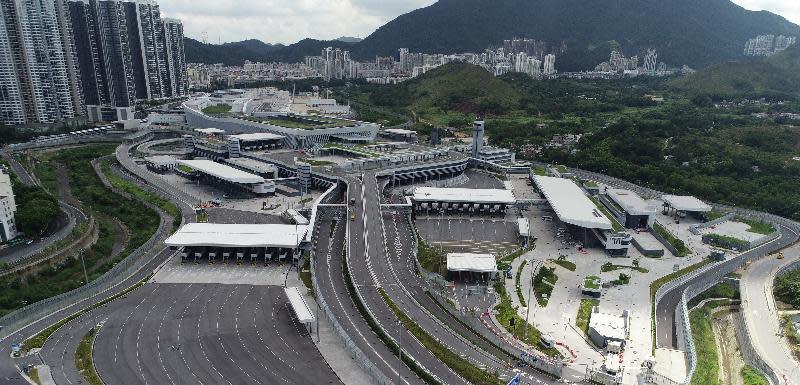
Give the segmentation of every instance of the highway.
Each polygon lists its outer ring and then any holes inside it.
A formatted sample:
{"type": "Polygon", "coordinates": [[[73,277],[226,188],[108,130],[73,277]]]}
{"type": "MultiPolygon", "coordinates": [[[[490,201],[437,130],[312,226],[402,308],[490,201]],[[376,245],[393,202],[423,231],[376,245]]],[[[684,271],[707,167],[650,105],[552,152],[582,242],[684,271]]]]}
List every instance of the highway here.
{"type": "Polygon", "coordinates": [[[800,365],[787,346],[786,341],[782,336],[780,317],[777,310],[773,293],[773,283],[777,272],[784,267],[800,261],[800,245],[796,245],[783,251],[785,258],[781,261],[775,256],[770,256],[753,263],[743,274],[740,283],[740,287],[744,322],[753,345],[757,353],[775,372],[784,382],[779,385],[800,385],[800,365]]]}
{"type": "MultiPolygon", "coordinates": [[[[401,342],[403,353],[409,355],[430,373],[446,384],[467,384],[467,382],[436,357],[409,332],[399,326],[397,317],[379,293],[377,288],[383,288],[391,296],[398,298],[393,291],[398,290],[400,283],[392,273],[387,258],[381,218],[380,194],[376,177],[374,172],[365,172],[363,176],[363,184],[354,178],[348,180],[349,189],[348,196],[355,199],[355,220],[350,222],[350,240],[348,262],[354,284],[366,306],[380,325],[401,342]]],[[[398,307],[407,309],[408,301],[395,302],[398,307]]]]}
{"type": "Polygon", "coordinates": [[[347,216],[336,223],[328,216],[321,216],[320,221],[320,226],[317,236],[315,255],[315,273],[317,280],[316,292],[328,305],[334,317],[355,344],[376,367],[382,373],[392,379],[396,379],[398,375],[403,379],[402,383],[418,385],[425,383],[395,357],[389,349],[370,328],[359,312],[350,298],[345,280],[343,256],[345,252],[347,216]]]}

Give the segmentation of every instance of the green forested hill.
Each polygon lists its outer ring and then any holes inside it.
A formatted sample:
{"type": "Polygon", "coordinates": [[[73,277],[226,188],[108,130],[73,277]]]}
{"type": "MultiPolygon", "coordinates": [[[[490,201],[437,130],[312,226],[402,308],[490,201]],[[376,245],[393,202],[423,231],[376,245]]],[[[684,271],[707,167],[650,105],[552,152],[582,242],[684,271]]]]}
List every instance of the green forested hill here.
{"type": "Polygon", "coordinates": [[[701,94],[706,94],[719,97],[733,97],[740,96],[759,97],[757,96],[800,98],[800,45],[795,45],[787,50],[768,58],[759,58],[729,62],[713,66],[686,77],[677,79],[672,83],[675,88],[701,94]]]}

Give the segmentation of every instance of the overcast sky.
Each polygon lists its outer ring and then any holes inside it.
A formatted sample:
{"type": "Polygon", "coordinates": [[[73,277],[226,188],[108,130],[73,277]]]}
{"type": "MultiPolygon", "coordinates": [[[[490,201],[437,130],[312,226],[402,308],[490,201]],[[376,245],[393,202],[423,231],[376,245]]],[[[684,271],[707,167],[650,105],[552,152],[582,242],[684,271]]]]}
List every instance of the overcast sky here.
{"type": "MultiPolygon", "coordinates": [[[[199,39],[206,33],[209,43],[237,41],[254,38],[265,42],[291,44],[304,38],[331,39],[346,36],[363,38],[385,23],[402,14],[434,3],[437,0],[158,0],[162,13],[166,16],[179,18],[184,22],[186,36],[199,39]]],[[[732,0],[748,9],[757,10],[765,9],[781,15],[800,25],[800,0],[732,0]]]]}

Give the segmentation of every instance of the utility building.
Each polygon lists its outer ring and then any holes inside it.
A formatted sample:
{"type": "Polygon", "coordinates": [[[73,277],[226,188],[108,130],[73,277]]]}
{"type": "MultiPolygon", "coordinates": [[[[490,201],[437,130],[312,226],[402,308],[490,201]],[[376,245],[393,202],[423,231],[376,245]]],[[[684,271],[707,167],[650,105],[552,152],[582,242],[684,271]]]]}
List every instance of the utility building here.
{"type": "Polygon", "coordinates": [[[419,212],[438,211],[464,212],[471,213],[503,213],[510,207],[516,204],[516,200],[511,190],[499,189],[476,189],[450,188],[416,187],[412,198],[415,210],[419,212]]]}

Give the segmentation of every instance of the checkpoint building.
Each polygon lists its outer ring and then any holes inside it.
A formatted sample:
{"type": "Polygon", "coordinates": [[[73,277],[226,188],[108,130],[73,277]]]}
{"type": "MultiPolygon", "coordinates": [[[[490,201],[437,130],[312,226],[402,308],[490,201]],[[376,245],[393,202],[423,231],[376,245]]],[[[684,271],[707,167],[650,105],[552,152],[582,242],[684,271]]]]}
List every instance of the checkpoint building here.
{"type": "Polygon", "coordinates": [[[696,218],[703,219],[707,213],[711,211],[712,207],[694,196],[664,195],[660,198],[664,201],[663,206],[663,213],[666,215],[672,215],[676,217],[685,217],[689,215],[696,218]]]}
{"type": "Polygon", "coordinates": [[[192,170],[195,175],[202,181],[212,184],[220,186],[227,191],[242,191],[262,195],[270,194],[275,192],[275,183],[260,176],[226,165],[209,160],[176,160],[178,167],[183,166],[192,170]]]}
{"type": "Polygon", "coordinates": [[[497,270],[497,265],[495,256],[491,254],[459,253],[447,253],[447,263],[448,279],[452,280],[455,279],[461,280],[487,282],[495,277],[497,270]]]}
{"type": "Polygon", "coordinates": [[[611,208],[617,211],[623,211],[619,214],[625,219],[621,221],[625,227],[633,229],[652,227],[657,211],[657,206],[645,200],[631,190],[607,188],[604,194],[611,200],[611,208]]]}
{"type": "Polygon", "coordinates": [[[479,189],[415,187],[412,199],[414,210],[418,212],[441,211],[477,213],[505,213],[508,208],[516,205],[516,200],[511,190],[501,189],[479,189]]]}
{"type": "Polygon", "coordinates": [[[209,262],[235,260],[238,264],[246,260],[253,263],[261,261],[265,263],[290,261],[294,263],[299,262],[303,250],[306,246],[305,238],[308,231],[308,226],[302,225],[280,224],[230,224],[208,223],[190,223],[183,226],[171,236],[164,241],[166,245],[180,250],[182,261],[198,261],[206,258],[209,262]]]}
{"type": "Polygon", "coordinates": [[[632,241],[631,235],[623,232],[616,232],[612,223],[575,182],[569,179],[534,175],[533,180],[538,190],[548,202],[558,217],[577,238],[582,240],[584,246],[601,243],[608,253],[615,256],[621,256],[626,255],[632,241]]]}

